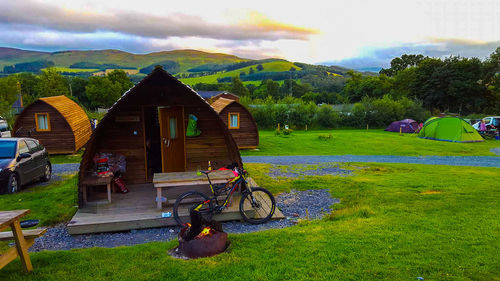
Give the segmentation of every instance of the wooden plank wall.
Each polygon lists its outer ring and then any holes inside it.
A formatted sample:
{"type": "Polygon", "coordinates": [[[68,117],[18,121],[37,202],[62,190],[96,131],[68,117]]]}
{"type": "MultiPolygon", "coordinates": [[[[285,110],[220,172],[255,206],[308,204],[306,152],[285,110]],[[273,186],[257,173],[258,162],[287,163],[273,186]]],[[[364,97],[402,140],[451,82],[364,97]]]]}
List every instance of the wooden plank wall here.
{"type": "Polygon", "coordinates": [[[220,116],[227,126],[229,122],[228,117],[228,113],[231,112],[239,113],[240,119],[240,129],[229,129],[229,130],[237,144],[240,149],[245,148],[247,149],[252,148],[258,148],[259,139],[258,130],[255,121],[249,112],[241,104],[233,102],[227,106],[220,112],[220,116]]]}
{"type": "Polygon", "coordinates": [[[50,154],[54,154],[73,153],[75,150],[75,138],[72,130],[62,115],[52,107],[43,102],[38,102],[25,109],[20,116],[19,116],[14,129],[14,136],[19,137],[28,137],[27,130],[32,130],[31,137],[40,141],[46,148],[50,154]],[[35,113],[49,113],[51,130],[52,131],[36,132],[35,113]],[[22,127],[19,133],[15,132],[22,127]]]}
{"type": "MultiPolygon", "coordinates": [[[[101,123],[102,128],[99,129],[99,133],[88,147],[89,151],[119,153],[125,155],[127,159],[127,171],[124,175],[124,179],[127,184],[146,183],[146,175],[143,126],[143,117],[141,112],[142,106],[169,106],[180,105],[184,106],[186,128],[189,114],[194,114],[198,119],[198,127],[202,132],[200,136],[190,138],[186,137],[186,171],[201,169],[206,169],[209,160],[218,162],[219,166],[231,163],[228,143],[224,135],[223,124],[219,122],[217,114],[202,100],[193,95],[185,95],[186,90],[180,91],[173,87],[152,85],[141,88],[139,92],[128,97],[101,123]],[[116,122],[116,117],[126,117],[138,116],[140,121],[116,122]]],[[[89,169],[93,168],[91,162],[84,165],[89,169]]]]}

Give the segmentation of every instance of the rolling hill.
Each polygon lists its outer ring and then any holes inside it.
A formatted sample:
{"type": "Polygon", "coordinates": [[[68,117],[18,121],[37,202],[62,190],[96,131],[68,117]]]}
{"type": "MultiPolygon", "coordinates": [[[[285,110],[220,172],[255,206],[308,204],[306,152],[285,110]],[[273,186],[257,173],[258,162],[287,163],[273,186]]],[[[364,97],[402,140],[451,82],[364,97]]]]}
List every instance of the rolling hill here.
{"type": "Polygon", "coordinates": [[[80,51],[41,52],[35,51],[29,51],[11,48],[6,48],[0,47],[0,70],[5,66],[28,62],[45,60],[54,62],[56,67],[69,67],[73,64],[80,62],[86,62],[100,64],[115,64],[125,67],[142,68],[161,61],[170,60],[177,61],[180,66],[180,71],[186,71],[191,68],[209,63],[230,64],[249,60],[237,56],[218,53],[211,53],[194,50],[180,50],[157,52],[146,54],[134,54],[118,50],[102,50],[80,51]]]}
{"type": "MultiPolygon", "coordinates": [[[[337,84],[345,82],[346,74],[349,69],[337,66],[314,65],[296,62],[292,62],[282,59],[272,59],[254,60],[221,53],[212,53],[189,49],[157,52],[145,54],[135,54],[117,50],[103,50],[43,52],[0,47],[0,76],[23,71],[40,71],[41,68],[27,68],[34,65],[53,65],[62,75],[87,77],[91,75],[101,75],[115,69],[122,69],[128,73],[134,82],[138,81],[157,64],[161,64],[167,70],[179,78],[183,82],[192,86],[198,83],[213,83],[230,82],[231,77],[239,76],[245,84],[256,84],[263,80],[269,79],[282,82],[286,79],[302,80],[314,85],[337,84]]],[[[362,73],[366,75],[375,75],[375,73],[362,73]]]]}

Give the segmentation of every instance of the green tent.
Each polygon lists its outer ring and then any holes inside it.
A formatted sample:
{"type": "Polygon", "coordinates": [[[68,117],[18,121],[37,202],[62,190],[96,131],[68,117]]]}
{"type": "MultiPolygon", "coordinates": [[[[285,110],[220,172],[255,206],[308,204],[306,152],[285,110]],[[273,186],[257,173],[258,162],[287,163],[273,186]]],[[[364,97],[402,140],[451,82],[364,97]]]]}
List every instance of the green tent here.
{"type": "Polygon", "coordinates": [[[460,118],[456,117],[444,117],[440,118],[433,118],[426,121],[418,136],[421,138],[437,140],[443,141],[458,142],[480,142],[484,140],[474,128],[464,120],[460,118]]]}

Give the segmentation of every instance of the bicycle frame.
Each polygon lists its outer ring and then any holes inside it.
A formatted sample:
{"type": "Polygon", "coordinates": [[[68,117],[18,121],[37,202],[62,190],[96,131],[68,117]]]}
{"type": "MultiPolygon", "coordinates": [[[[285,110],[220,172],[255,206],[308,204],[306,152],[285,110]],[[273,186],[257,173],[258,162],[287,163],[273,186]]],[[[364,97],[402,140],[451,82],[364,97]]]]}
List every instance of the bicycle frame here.
{"type": "MultiPolygon", "coordinates": [[[[242,184],[248,189],[250,189],[245,175],[246,173],[242,171],[239,171],[239,175],[231,180],[225,184],[232,183],[231,189],[230,191],[224,200],[223,204],[221,206],[219,203],[218,197],[211,182],[209,175],[209,173],[206,174],[213,197],[209,199],[210,201],[214,200],[215,204],[214,208],[216,209],[216,212],[220,212],[224,209],[225,209],[229,202],[232,196],[232,195],[238,186],[238,184],[242,184]]],[[[202,208],[200,207],[204,204],[209,202],[205,201],[196,208],[197,209],[202,208]]]]}

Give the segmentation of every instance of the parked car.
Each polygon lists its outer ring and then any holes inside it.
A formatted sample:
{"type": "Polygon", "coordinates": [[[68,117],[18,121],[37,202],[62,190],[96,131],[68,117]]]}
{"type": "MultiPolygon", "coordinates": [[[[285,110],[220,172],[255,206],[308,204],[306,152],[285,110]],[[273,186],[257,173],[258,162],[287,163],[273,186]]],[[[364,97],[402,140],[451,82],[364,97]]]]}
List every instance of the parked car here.
{"type": "Polygon", "coordinates": [[[0,115],[0,138],[4,138],[11,137],[11,133],[9,129],[9,126],[6,120],[4,120],[0,115]]]}
{"type": "MultiPolygon", "coordinates": [[[[490,116],[488,117],[483,117],[485,118],[481,119],[485,121],[486,128],[487,130],[491,130],[493,125],[496,129],[497,128],[500,126],[500,116],[490,116]]],[[[478,122],[473,124],[473,128],[479,131],[480,129],[480,123],[481,121],[478,122]]]]}
{"type": "Polygon", "coordinates": [[[46,149],[36,140],[31,138],[0,138],[0,194],[8,193],[9,194],[14,193],[20,190],[22,186],[33,181],[39,180],[44,181],[49,181],[52,173],[52,169],[46,149]]]}

